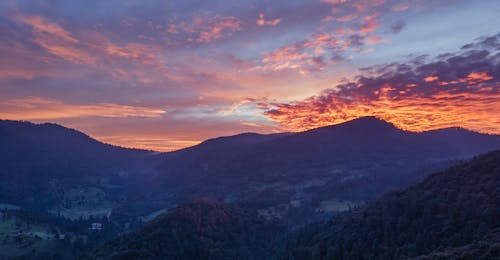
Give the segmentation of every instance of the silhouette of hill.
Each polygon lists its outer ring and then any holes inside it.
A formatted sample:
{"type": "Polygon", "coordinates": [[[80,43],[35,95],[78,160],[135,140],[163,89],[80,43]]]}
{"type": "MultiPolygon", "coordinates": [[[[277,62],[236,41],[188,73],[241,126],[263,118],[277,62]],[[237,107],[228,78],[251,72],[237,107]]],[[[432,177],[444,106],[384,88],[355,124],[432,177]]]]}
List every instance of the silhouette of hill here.
{"type": "Polygon", "coordinates": [[[496,151],[475,158],[469,161],[452,167],[444,171],[430,176],[424,181],[407,189],[390,193],[372,203],[322,223],[308,226],[299,231],[297,235],[291,239],[284,250],[287,259],[399,259],[421,256],[417,259],[493,259],[499,256],[499,248],[498,231],[500,227],[500,189],[500,151],[496,151]]]}
{"type": "Polygon", "coordinates": [[[406,186],[434,171],[445,168],[458,160],[471,157],[480,153],[500,148],[500,136],[481,134],[458,128],[452,128],[418,133],[403,131],[384,121],[373,117],[364,117],[341,124],[314,129],[308,131],[283,135],[263,136],[250,134],[246,135],[213,139],[194,147],[166,154],[162,166],[157,169],[161,173],[156,184],[171,189],[182,200],[187,200],[202,196],[208,196],[224,201],[237,201],[250,202],[263,209],[274,212],[270,215],[302,221],[319,212],[330,212],[341,211],[370,200],[386,191],[406,186]]]}
{"type": "Polygon", "coordinates": [[[91,258],[104,259],[120,259],[129,258],[152,259],[249,259],[268,258],[272,252],[273,239],[272,234],[277,237],[284,228],[277,223],[269,222],[258,216],[256,212],[236,206],[225,205],[205,200],[200,200],[182,205],[158,217],[135,232],[123,236],[106,244],[95,252],[91,258]]]}
{"type": "Polygon", "coordinates": [[[491,150],[500,148],[500,136],[480,134],[456,128],[417,133],[403,131],[384,121],[368,116],[340,124],[302,132],[265,135],[250,133],[211,139],[192,147],[169,153],[153,153],[149,151],[121,148],[99,142],[78,131],[53,124],[34,124],[26,122],[0,120],[0,202],[19,205],[30,210],[36,209],[73,218],[85,217],[96,214],[102,217],[112,211],[125,213],[131,216],[144,215],[201,197],[207,197],[226,202],[245,203],[259,209],[261,214],[269,218],[280,218],[289,220],[290,224],[299,224],[340,212],[364,203],[389,190],[406,186],[434,171],[445,167],[461,159],[491,150]]]}
{"type": "Polygon", "coordinates": [[[45,209],[56,203],[59,197],[64,196],[65,187],[92,186],[101,186],[101,184],[118,185],[124,185],[127,179],[136,178],[147,173],[153,162],[151,152],[142,150],[122,148],[102,143],[78,131],[50,123],[38,124],[16,121],[0,120],[0,201],[24,205],[31,208],[45,209]]]}
{"type": "MultiPolygon", "coordinates": [[[[201,236],[183,237],[198,231],[187,228],[177,235],[181,239],[190,239],[201,251],[223,257],[239,257],[253,251],[254,245],[262,245],[251,239],[261,237],[260,226],[278,220],[290,226],[300,225],[326,218],[365,204],[387,191],[404,187],[424,178],[429,174],[473,155],[500,148],[500,136],[481,134],[458,128],[450,128],[420,133],[406,132],[376,118],[362,118],[345,123],[302,132],[267,135],[248,133],[233,136],[210,139],[196,146],[173,152],[161,153],[117,147],[99,142],[78,131],[53,124],[39,124],[4,120],[0,121],[0,205],[32,212],[47,213],[71,220],[84,226],[92,219],[104,220],[114,227],[110,234],[130,231],[162,212],[168,212],[167,223],[176,215],[170,209],[197,198],[211,198],[225,203],[244,205],[245,209],[227,209],[234,217],[226,224],[217,222],[217,228],[203,231],[201,236]],[[246,241],[222,244],[215,238],[220,235],[224,238],[237,236],[239,222],[254,225],[257,233],[242,234],[246,241]],[[224,251],[234,246],[236,251],[224,251]]],[[[488,208],[483,215],[465,211],[455,214],[442,232],[447,235],[460,234],[466,238],[454,238],[443,244],[425,232],[417,241],[427,240],[442,246],[432,247],[428,244],[400,245],[398,241],[414,241],[415,237],[389,238],[391,244],[398,247],[397,255],[431,257],[476,249],[494,238],[485,237],[483,242],[474,243],[495,224],[486,220],[494,214],[488,208]],[[471,227],[464,219],[480,227],[481,232],[453,230],[457,226],[471,227]]],[[[327,242],[318,242],[321,250],[311,249],[308,244],[293,249],[293,255],[323,252],[327,242]]],[[[217,217],[227,207],[210,205],[198,206],[203,214],[215,209],[217,217]]],[[[429,208],[440,217],[449,218],[441,209],[453,210],[439,203],[429,208]]],[[[462,191],[455,186],[443,200],[451,204],[462,191]]],[[[477,187],[489,188],[497,180],[493,177],[477,182],[477,187]]],[[[321,237],[329,237],[327,231],[339,225],[321,226],[321,237]]],[[[311,226],[305,234],[312,234],[314,249],[319,237],[313,235],[317,230],[311,226]]],[[[470,206],[483,205],[480,201],[472,200],[467,206],[453,205],[463,210],[470,206]]],[[[140,254],[164,254],[149,248],[144,252],[138,248],[140,254]]],[[[403,221],[401,225],[422,229],[421,225],[403,221]]],[[[370,227],[369,239],[381,231],[370,227]]],[[[418,208],[404,216],[428,211],[418,208]]],[[[395,253],[386,245],[381,250],[388,254],[395,253]]],[[[121,250],[124,256],[133,256],[136,252],[121,250]]],[[[475,194],[484,199],[483,190],[474,190],[475,194]]],[[[173,250],[185,249],[189,246],[181,244],[173,250]]],[[[353,240],[346,240],[351,249],[360,246],[350,244],[353,240]]],[[[352,229],[350,234],[367,231],[352,229]]],[[[408,204],[420,202],[408,199],[408,204]]],[[[261,251],[256,250],[257,257],[261,257],[261,251]]],[[[484,161],[485,168],[492,164],[484,161]]],[[[374,222],[381,224],[379,216],[374,222]]],[[[450,177],[450,184],[456,180],[450,177]]]]}
{"type": "Polygon", "coordinates": [[[109,242],[95,251],[90,257],[100,259],[117,259],[130,258],[153,259],[161,258],[168,259],[342,259],[494,259],[500,255],[500,213],[497,208],[500,203],[500,151],[495,151],[472,159],[430,176],[423,181],[404,190],[388,193],[376,201],[334,217],[330,220],[308,225],[290,233],[278,222],[268,221],[251,209],[202,200],[182,205],[158,217],[138,230],[109,242]]]}

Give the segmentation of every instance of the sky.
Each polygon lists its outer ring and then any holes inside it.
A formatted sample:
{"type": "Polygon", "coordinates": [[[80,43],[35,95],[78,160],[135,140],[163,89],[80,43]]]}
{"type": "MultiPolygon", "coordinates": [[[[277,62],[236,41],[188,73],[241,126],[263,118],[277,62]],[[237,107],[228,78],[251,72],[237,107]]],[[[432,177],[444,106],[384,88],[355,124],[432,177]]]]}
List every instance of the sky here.
{"type": "Polygon", "coordinates": [[[0,8],[0,119],[53,122],[82,131],[101,141],[122,146],[164,151],[174,150],[193,145],[209,138],[247,132],[270,133],[305,130],[343,122],[363,116],[376,116],[408,131],[424,131],[447,127],[461,127],[483,133],[500,134],[500,2],[496,0],[309,0],[244,1],[96,0],[75,1],[59,0],[1,0],[0,8]]]}

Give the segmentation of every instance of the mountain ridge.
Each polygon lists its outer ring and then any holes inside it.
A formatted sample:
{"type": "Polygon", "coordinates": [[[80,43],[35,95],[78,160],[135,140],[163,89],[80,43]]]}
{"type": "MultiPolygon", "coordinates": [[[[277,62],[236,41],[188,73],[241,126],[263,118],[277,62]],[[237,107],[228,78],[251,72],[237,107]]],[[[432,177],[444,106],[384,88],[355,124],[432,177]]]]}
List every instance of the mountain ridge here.
{"type": "Polygon", "coordinates": [[[406,186],[432,172],[447,166],[455,161],[500,147],[500,136],[481,135],[468,131],[444,131],[424,133],[405,132],[377,118],[363,118],[342,124],[300,133],[263,135],[257,134],[245,134],[215,139],[177,152],[159,153],[117,147],[99,142],[78,131],[53,124],[36,124],[11,121],[0,121],[0,195],[0,201],[13,204],[72,214],[86,211],[88,207],[102,207],[99,214],[105,214],[111,210],[144,215],[200,197],[209,197],[220,201],[250,203],[270,217],[291,219],[290,225],[300,224],[310,215],[320,218],[368,201],[386,191],[406,186]],[[83,190],[103,197],[88,199],[81,207],[72,204],[67,208],[67,201],[75,200],[76,193],[83,190]],[[22,131],[16,129],[15,125],[21,125],[22,131]]]}
{"type": "Polygon", "coordinates": [[[500,150],[477,156],[471,159],[430,175],[424,180],[407,188],[387,193],[376,200],[333,217],[329,220],[305,225],[297,229],[285,230],[267,221],[268,229],[262,228],[266,222],[261,216],[242,211],[238,207],[209,201],[201,201],[189,202],[161,215],[141,229],[113,240],[93,252],[92,257],[100,259],[107,259],[126,256],[152,259],[169,257],[179,259],[205,258],[230,259],[238,258],[257,259],[255,252],[266,259],[448,259],[495,259],[500,253],[500,212],[497,208],[500,198],[499,188],[500,180],[500,150]],[[260,236],[269,239],[262,244],[246,241],[247,236],[259,240],[260,236]],[[175,242],[175,238],[182,235],[185,243],[175,242]],[[248,242],[239,245],[235,240],[248,242]],[[215,236],[219,243],[212,243],[215,236]],[[240,234],[235,239],[234,234],[240,234]]]}
{"type": "Polygon", "coordinates": [[[373,129],[398,130],[407,133],[434,133],[446,131],[453,131],[474,133],[482,135],[493,136],[500,136],[499,134],[487,133],[480,132],[461,127],[447,127],[421,131],[412,131],[401,129],[394,124],[375,116],[363,116],[336,124],[319,127],[297,132],[284,132],[265,134],[266,133],[248,132],[244,132],[232,135],[209,138],[196,145],[191,146],[172,151],[164,152],[160,152],[152,150],[131,147],[127,147],[101,141],[97,138],[95,138],[77,129],[65,126],[57,123],[49,122],[36,123],[26,120],[22,120],[0,119],[0,124],[8,124],[12,125],[19,124],[23,124],[27,126],[54,127],[58,127],[62,129],[73,131],[86,137],[102,144],[131,150],[146,151],[167,154],[181,151],[209,143],[221,141],[233,141],[239,139],[243,139],[246,137],[253,137],[267,139],[271,139],[283,137],[300,134],[309,134],[317,132],[343,129],[353,129],[358,130],[362,129],[369,130],[373,129]]]}

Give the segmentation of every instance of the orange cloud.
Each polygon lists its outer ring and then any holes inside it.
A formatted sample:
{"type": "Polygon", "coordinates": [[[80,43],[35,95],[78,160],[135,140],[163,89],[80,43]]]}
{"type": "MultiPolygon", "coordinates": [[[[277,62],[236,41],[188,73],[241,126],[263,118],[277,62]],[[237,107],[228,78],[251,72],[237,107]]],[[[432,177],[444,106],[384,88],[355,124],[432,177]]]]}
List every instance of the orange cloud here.
{"type": "Polygon", "coordinates": [[[202,140],[176,139],[169,138],[165,136],[139,136],[136,134],[131,135],[123,134],[114,134],[116,135],[111,135],[95,136],[99,140],[103,142],[130,148],[134,148],[157,151],[163,152],[170,151],[178,150],[187,147],[193,146],[199,144],[202,140]]]}
{"type": "MultiPolygon", "coordinates": [[[[281,124],[283,128],[292,131],[300,131],[323,126],[340,123],[364,116],[376,116],[394,124],[402,129],[416,132],[448,127],[460,127],[486,133],[500,134],[500,115],[491,112],[500,110],[500,94],[451,94],[443,92],[428,97],[396,100],[384,95],[374,100],[368,100],[364,99],[350,102],[341,97],[329,100],[330,104],[319,104],[316,99],[312,99],[287,105],[280,105],[276,110],[268,110],[265,114],[271,119],[281,124]]],[[[266,106],[262,108],[270,108],[266,106]]]]}
{"type": "Polygon", "coordinates": [[[390,122],[403,129],[413,131],[423,131],[446,127],[462,127],[480,132],[500,134],[500,98],[500,75],[497,70],[498,60],[495,54],[495,46],[490,44],[495,35],[472,44],[469,49],[474,47],[481,48],[481,52],[459,50],[456,54],[449,54],[445,60],[439,57],[431,61],[415,59],[405,63],[398,63],[364,68],[364,73],[355,77],[353,81],[347,81],[325,90],[320,94],[301,101],[284,103],[270,102],[262,102],[258,106],[268,118],[277,122],[285,129],[292,131],[299,131],[342,122],[363,116],[376,116],[390,122]],[[431,70],[433,76],[427,76],[431,70]],[[478,67],[484,70],[477,71],[478,67]],[[491,48],[491,52],[486,49],[491,48]]]}
{"type": "Polygon", "coordinates": [[[475,81],[480,81],[478,82],[484,81],[488,81],[493,79],[494,78],[487,73],[489,72],[471,72],[467,77],[468,80],[475,81]]]}
{"type": "Polygon", "coordinates": [[[439,78],[434,76],[428,76],[424,78],[424,81],[427,82],[433,82],[437,80],[439,80],[439,78]]]}
{"type": "Polygon", "coordinates": [[[0,102],[0,118],[18,120],[51,120],[69,118],[94,117],[108,117],[112,118],[119,117],[151,117],[153,118],[160,117],[166,112],[163,110],[137,106],[120,105],[109,103],[104,103],[89,105],[83,105],[67,104],[57,100],[38,97],[27,97],[19,99],[12,99],[0,102]]]}

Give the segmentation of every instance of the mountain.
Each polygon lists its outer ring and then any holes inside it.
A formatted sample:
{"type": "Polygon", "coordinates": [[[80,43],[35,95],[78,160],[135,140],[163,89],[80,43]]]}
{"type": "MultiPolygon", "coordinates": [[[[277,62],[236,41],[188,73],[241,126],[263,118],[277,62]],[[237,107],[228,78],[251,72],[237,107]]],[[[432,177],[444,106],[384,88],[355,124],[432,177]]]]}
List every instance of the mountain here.
{"type": "Polygon", "coordinates": [[[252,134],[213,139],[191,148],[165,154],[163,163],[157,170],[162,173],[155,182],[158,186],[172,191],[176,200],[184,201],[200,197],[209,197],[223,201],[251,203],[260,208],[262,213],[271,217],[278,217],[300,222],[325,213],[335,213],[366,202],[387,191],[403,187],[423,178],[430,173],[444,168],[462,159],[471,157],[480,153],[500,148],[500,136],[481,134],[458,128],[451,128],[419,133],[403,131],[388,123],[374,117],[364,117],[341,124],[314,129],[305,132],[266,136],[252,134]]]}
{"type": "Polygon", "coordinates": [[[137,258],[144,259],[251,259],[268,258],[272,252],[273,236],[278,236],[285,228],[278,223],[266,221],[254,211],[233,205],[225,205],[205,200],[200,200],[182,205],[158,217],[135,232],[125,235],[107,243],[92,254],[91,259],[133,259],[137,258]]]}
{"type": "MultiPolygon", "coordinates": [[[[59,214],[70,216],[68,209],[72,208],[82,212],[88,209],[99,209],[101,215],[105,214],[124,197],[130,197],[133,190],[137,190],[150,171],[154,162],[154,155],[149,151],[122,148],[102,143],[78,131],[50,123],[40,124],[18,121],[0,120],[0,203],[10,203],[30,209],[49,210],[55,211],[59,214]]],[[[76,214],[73,218],[78,218],[82,214],[76,214]]]]}
{"type": "Polygon", "coordinates": [[[369,204],[336,217],[329,221],[305,227],[293,237],[283,251],[285,259],[405,259],[415,257],[421,259],[494,259],[500,256],[499,236],[500,226],[500,151],[496,151],[475,158],[430,176],[424,181],[404,190],[392,192],[369,204]]]}
{"type": "MultiPolygon", "coordinates": [[[[186,210],[194,212],[196,218],[187,220],[187,226],[177,236],[199,246],[200,251],[223,257],[236,257],[244,255],[258,244],[251,238],[273,235],[273,224],[267,232],[260,233],[261,228],[277,221],[293,228],[363,206],[388,191],[405,187],[425,178],[429,174],[480,153],[500,149],[500,136],[481,134],[458,128],[451,128],[419,133],[407,132],[377,118],[369,117],[303,132],[266,135],[250,133],[211,139],[192,147],[173,152],[163,153],[117,147],[99,142],[78,131],[53,124],[34,124],[27,122],[0,120],[0,213],[20,210],[29,215],[49,215],[58,217],[53,228],[76,234],[75,237],[88,237],[88,225],[94,222],[105,223],[102,233],[91,233],[96,244],[69,241],[84,251],[119,233],[132,232],[160,214],[169,228],[174,219],[187,217],[175,210],[185,208],[184,203],[201,198],[221,202],[202,206],[189,206],[186,210]],[[201,216],[216,211],[214,218],[223,218],[226,211],[233,217],[222,223],[216,222],[216,228],[201,232],[187,228],[194,222],[209,225],[201,216]],[[234,238],[241,222],[254,225],[257,233],[242,234],[245,240],[220,244],[218,236],[234,238]],[[72,220],[70,227],[63,227],[61,219],[72,220]],[[234,246],[236,251],[224,251],[234,246]],[[183,235],[198,234],[188,238],[183,235]]],[[[495,241],[495,232],[482,240],[456,239],[437,248],[417,247],[403,247],[397,252],[411,256],[431,257],[442,254],[453,254],[495,241]]],[[[481,220],[481,216],[460,212],[452,221],[463,218],[481,220]]],[[[180,254],[190,245],[181,245],[171,250],[180,254]]],[[[22,232],[31,240],[36,239],[28,227],[22,232]]],[[[46,231],[48,223],[41,223],[42,233],[55,234],[52,230],[46,231]]],[[[145,254],[163,254],[148,247],[145,254]]],[[[491,227],[472,222],[486,232],[491,227]]],[[[453,200],[458,192],[451,191],[448,196],[453,200]]],[[[484,205],[474,199],[471,206],[484,205]]],[[[486,186],[489,180],[483,180],[478,187],[486,186]]],[[[321,227],[326,231],[337,224],[321,227]]],[[[167,228],[164,232],[170,236],[173,231],[167,228]]],[[[446,206],[439,205],[431,208],[438,210],[446,206]]],[[[265,251],[257,251],[256,259],[265,251]]],[[[149,231],[145,231],[144,236],[149,239],[149,231]]],[[[152,225],[150,231],[160,229],[152,225]]],[[[487,210],[487,217],[493,214],[487,210]]],[[[300,253],[300,247],[294,253],[300,253]]],[[[25,217],[14,217],[21,220],[25,217]]]]}
{"type": "Polygon", "coordinates": [[[421,182],[403,190],[391,192],[368,204],[338,215],[327,221],[310,224],[295,230],[285,229],[282,222],[266,220],[251,207],[217,203],[207,200],[201,200],[181,205],[163,214],[136,231],[119,237],[98,248],[88,257],[94,259],[122,259],[126,258],[159,259],[305,259],[496,259],[500,254],[500,185],[500,151],[495,151],[472,159],[431,175],[421,182]]]}
{"type": "Polygon", "coordinates": [[[417,133],[403,131],[386,122],[373,117],[365,117],[337,125],[319,128],[303,132],[265,135],[250,133],[211,139],[192,147],[173,152],[163,153],[117,147],[99,142],[78,131],[53,124],[34,124],[26,122],[0,120],[0,203],[10,203],[25,209],[43,211],[73,219],[112,215],[116,219],[122,219],[123,225],[137,218],[147,220],[179,204],[202,197],[230,203],[244,203],[259,209],[259,214],[271,218],[287,219],[290,225],[297,225],[337,213],[367,202],[389,190],[404,187],[424,177],[433,171],[445,168],[459,160],[487,151],[500,148],[500,136],[480,134],[457,128],[417,133]]]}

